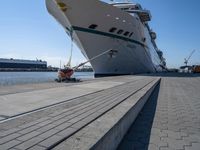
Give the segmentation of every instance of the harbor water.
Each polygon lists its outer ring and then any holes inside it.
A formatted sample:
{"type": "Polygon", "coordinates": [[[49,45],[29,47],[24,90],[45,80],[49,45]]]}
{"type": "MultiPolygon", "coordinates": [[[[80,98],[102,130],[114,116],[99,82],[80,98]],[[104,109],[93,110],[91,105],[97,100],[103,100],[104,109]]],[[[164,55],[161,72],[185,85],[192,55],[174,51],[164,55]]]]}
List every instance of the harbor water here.
{"type": "MultiPolygon", "coordinates": [[[[21,84],[35,83],[48,82],[54,82],[57,77],[57,72],[0,72],[0,86],[12,85],[21,84]]],[[[92,72],[75,72],[74,77],[80,79],[84,80],[85,79],[89,79],[94,78],[94,73],[92,72]]]]}

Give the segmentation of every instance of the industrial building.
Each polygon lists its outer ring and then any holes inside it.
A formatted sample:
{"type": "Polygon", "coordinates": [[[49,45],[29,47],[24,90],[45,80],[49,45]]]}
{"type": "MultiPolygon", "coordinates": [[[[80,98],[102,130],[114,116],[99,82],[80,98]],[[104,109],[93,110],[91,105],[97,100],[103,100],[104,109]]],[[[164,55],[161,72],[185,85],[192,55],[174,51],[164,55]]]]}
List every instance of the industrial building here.
{"type": "Polygon", "coordinates": [[[0,58],[0,69],[47,69],[47,63],[46,61],[38,60],[28,60],[14,59],[10,58],[12,59],[8,59],[0,58]]]}

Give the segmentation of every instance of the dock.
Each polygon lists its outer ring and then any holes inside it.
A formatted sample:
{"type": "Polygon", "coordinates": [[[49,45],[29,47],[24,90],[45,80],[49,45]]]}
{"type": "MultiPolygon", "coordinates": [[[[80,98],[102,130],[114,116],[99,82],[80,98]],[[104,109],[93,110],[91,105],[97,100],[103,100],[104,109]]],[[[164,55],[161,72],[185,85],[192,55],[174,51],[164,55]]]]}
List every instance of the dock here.
{"type": "Polygon", "coordinates": [[[148,74],[146,75],[123,76],[99,78],[78,83],[48,83],[20,85],[4,87],[0,87],[0,150],[5,150],[9,149],[16,150],[43,150],[47,149],[62,150],[85,150],[89,149],[100,150],[115,150],[113,149],[125,150],[199,150],[200,144],[200,76],[192,74],[148,74]]]}

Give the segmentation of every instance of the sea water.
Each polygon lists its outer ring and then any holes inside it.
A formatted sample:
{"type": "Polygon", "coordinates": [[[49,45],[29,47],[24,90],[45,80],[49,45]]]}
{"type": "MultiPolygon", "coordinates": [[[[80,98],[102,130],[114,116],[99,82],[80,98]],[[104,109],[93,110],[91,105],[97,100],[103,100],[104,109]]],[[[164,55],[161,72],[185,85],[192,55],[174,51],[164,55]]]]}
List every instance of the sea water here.
{"type": "MultiPolygon", "coordinates": [[[[9,85],[23,84],[32,83],[50,82],[55,81],[55,80],[57,77],[57,72],[0,72],[0,86],[9,85]]],[[[74,75],[75,78],[82,79],[89,79],[94,78],[94,73],[92,72],[75,72],[74,75]]]]}

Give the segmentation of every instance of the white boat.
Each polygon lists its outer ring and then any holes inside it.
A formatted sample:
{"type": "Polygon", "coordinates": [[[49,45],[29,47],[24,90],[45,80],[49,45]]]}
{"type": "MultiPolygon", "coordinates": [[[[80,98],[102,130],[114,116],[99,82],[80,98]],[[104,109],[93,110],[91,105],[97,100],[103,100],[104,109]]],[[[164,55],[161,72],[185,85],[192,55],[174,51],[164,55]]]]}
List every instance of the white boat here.
{"type": "Polygon", "coordinates": [[[61,24],[68,34],[68,35],[72,37],[74,41],[80,49],[82,53],[88,60],[93,58],[98,55],[110,50],[112,51],[95,59],[90,62],[95,72],[95,76],[121,75],[128,74],[132,74],[156,72],[162,71],[166,65],[162,52],[157,48],[155,41],[156,37],[156,33],[151,30],[147,22],[151,20],[151,15],[149,11],[145,10],[138,4],[128,2],[120,3],[111,3],[111,4],[98,0],[46,0],[47,9],[52,16],[61,24]]]}

